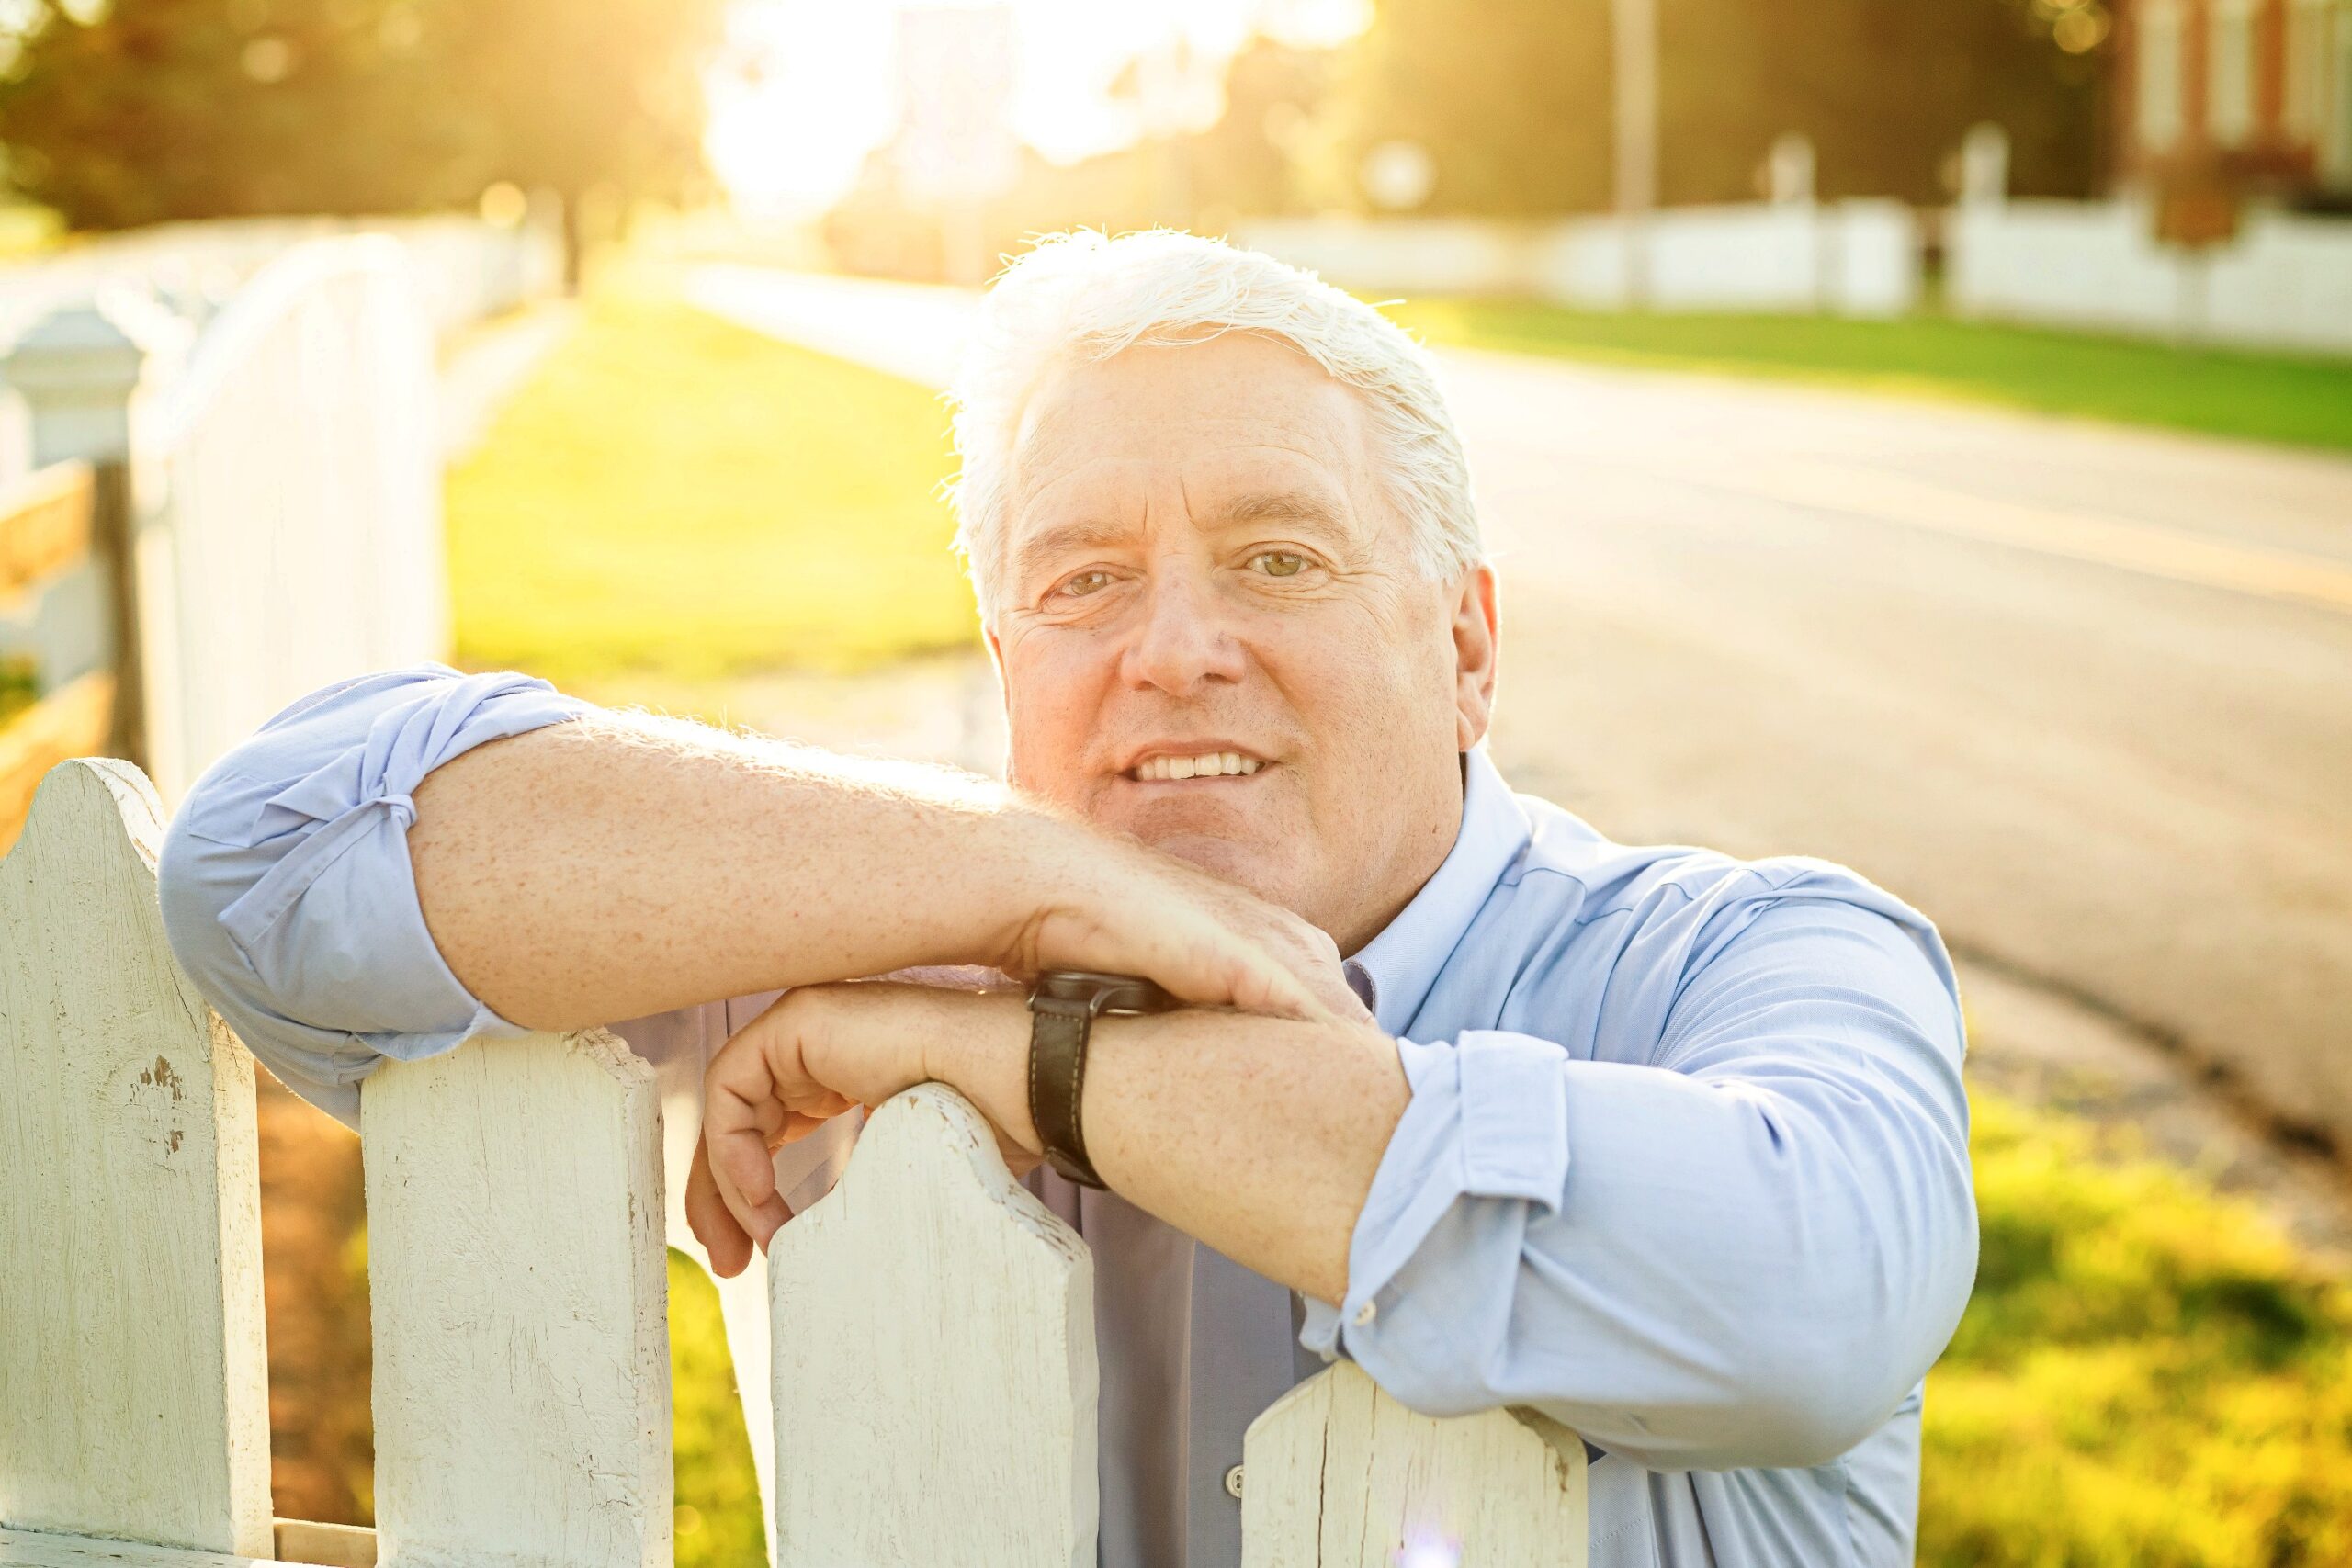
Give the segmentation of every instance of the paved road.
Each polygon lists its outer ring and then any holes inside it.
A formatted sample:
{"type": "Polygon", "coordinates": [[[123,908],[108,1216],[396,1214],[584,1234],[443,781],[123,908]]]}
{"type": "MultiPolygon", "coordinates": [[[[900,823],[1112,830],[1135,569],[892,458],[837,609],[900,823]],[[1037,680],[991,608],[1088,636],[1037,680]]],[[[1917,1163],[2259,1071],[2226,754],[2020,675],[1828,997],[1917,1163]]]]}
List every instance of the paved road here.
{"type": "MultiPolygon", "coordinates": [[[[1991,990],[2025,983],[2215,1066],[2282,1122],[2352,1142],[2352,461],[1930,404],[1465,353],[1441,355],[1503,570],[1506,636],[1495,753],[1519,786],[1559,799],[1621,839],[1703,841],[1743,854],[1806,852],[1851,863],[1928,911],[1991,990]]],[[[697,302],[749,324],[928,382],[944,377],[969,301],[945,291],[708,267],[687,280],[697,302]]]]}

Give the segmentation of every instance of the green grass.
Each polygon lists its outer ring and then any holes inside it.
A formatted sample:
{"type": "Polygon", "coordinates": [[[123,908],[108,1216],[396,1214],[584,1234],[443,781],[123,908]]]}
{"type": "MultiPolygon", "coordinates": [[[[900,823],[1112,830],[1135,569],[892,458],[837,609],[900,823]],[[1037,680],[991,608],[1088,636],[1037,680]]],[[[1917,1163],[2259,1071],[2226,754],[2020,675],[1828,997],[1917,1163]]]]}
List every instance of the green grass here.
{"type": "Polygon", "coordinates": [[[668,299],[616,287],[591,298],[576,332],[553,353],[447,484],[447,509],[458,659],[473,668],[519,667],[566,686],[633,672],[701,682],[762,667],[850,668],[917,651],[971,645],[977,632],[970,593],[947,547],[953,526],[935,489],[951,468],[944,412],[930,392],[887,376],[780,344],[668,299]]]}
{"type": "Polygon", "coordinates": [[[2169,346],[2132,340],[1922,317],[1884,322],[1787,316],[1591,313],[1527,301],[1436,299],[1390,307],[1390,314],[1433,343],[1521,352],[1627,366],[1806,380],[1900,394],[1964,400],[2046,412],[2308,446],[2352,451],[2352,362],[2169,346]]]}
{"type": "Polygon", "coordinates": [[[754,1468],[741,1407],[739,1403],[715,1283],[687,1255],[672,1248],[668,1259],[668,1273],[675,1492],[675,1568],[744,1568],[764,1562],[764,1529],[754,1468]]]}
{"type": "Polygon", "coordinates": [[[1983,1246],[1976,1292],[1955,1340],[1928,1384],[1919,1562],[1930,1565],[2016,1565],[2020,1568],[2293,1568],[2352,1562],[2352,1291],[2305,1262],[2257,1215],[2177,1170],[2102,1147],[2084,1124],[1977,1096],[1974,1147],[1983,1246]]]}

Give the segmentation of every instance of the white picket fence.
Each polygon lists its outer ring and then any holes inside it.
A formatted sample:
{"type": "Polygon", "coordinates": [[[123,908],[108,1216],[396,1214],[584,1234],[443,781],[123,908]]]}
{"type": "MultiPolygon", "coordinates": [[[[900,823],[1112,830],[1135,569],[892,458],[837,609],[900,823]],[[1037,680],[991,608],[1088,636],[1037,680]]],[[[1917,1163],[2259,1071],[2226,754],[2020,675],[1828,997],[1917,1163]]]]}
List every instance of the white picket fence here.
{"type": "MultiPolygon", "coordinates": [[[[51,772],[0,882],[0,1568],[231,1568],[257,1562],[657,1568],[671,1562],[673,1495],[659,1099],[651,1068],[603,1031],[489,1043],[378,1073],[362,1090],[374,1348],[374,1533],[272,1520],[253,1062],[174,964],[159,925],[153,867],[163,815],[148,782],[127,762],[76,760],[51,772]]],[[[838,1188],[782,1232],[771,1254],[778,1487],[772,1538],[784,1568],[1086,1568],[1096,1561],[1096,1378],[1091,1256],[1080,1237],[1011,1179],[979,1116],[951,1089],[927,1084],[878,1109],[838,1188]]],[[[1249,1568],[1531,1568],[1585,1562],[1585,1450],[1574,1436],[1533,1415],[1432,1419],[1406,1411],[1344,1362],[1278,1400],[1248,1433],[1241,1506],[1249,1568]]]]}
{"type": "Polygon", "coordinates": [[[2320,355],[2352,355],[2352,220],[2256,210],[2233,240],[2201,251],[2162,243],[2148,203],[2132,198],[2093,202],[1996,198],[1961,203],[1948,224],[1950,303],[1959,315],[2159,337],[2178,342],[2277,349],[2320,355]]]}

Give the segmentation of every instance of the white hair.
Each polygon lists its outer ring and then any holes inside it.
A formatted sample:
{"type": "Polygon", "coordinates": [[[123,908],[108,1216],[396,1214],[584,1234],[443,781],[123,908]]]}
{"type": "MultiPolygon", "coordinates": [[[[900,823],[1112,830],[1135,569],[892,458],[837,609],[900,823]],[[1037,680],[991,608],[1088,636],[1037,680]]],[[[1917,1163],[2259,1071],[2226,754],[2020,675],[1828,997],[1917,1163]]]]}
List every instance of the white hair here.
{"type": "Polygon", "coordinates": [[[1157,230],[1114,236],[1081,230],[1046,237],[1005,267],[986,296],[978,329],[949,392],[960,471],[949,489],[958,525],[956,546],[966,557],[984,618],[993,624],[995,582],[1002,562],[1013,443],[1023,408],[1049,370],[1063,363],[1102,361],[1131,346],[1187,344],[1235,330],[1286,342],[1359,395],[1368,415],[1379,476],[1410,529],[1416,563],[1429,577],[1446,578],[1481,559],[1483,551],[1465,458],[1428,355],[1403,329],[1368,303],[1269,255],[1179,231],[1157,230]]]}

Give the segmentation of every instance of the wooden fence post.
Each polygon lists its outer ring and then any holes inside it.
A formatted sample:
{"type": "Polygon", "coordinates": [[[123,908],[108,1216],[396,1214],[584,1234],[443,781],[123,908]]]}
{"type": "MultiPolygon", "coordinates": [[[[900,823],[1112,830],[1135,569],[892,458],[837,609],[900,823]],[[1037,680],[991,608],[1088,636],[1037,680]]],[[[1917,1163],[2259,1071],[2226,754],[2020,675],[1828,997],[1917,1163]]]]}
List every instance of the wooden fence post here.
{"type": "Polygon", "coordinates": [[[1245,1438],[1242,1495],[1245,1568],[1415,1568],[1424,1563],[1450,1568],[1584,1568],[1588,1552],[1587,1458],[1577,1434],[1532,1412],[1496,1411],[1445,1420],[1417,1415],[1377,1388],[1360,1368],[1344,1361],[1293,1390],[1253,1421],[1245,1438]]]}
{"type": "MultiPolygon", "coordinates": [[[[94,538],[96,563],[110,607],[112,668],[116,673],[110,753],[146,764],[143,675],[129,464],[130,454],[130,406],[145,366],[145,350],[122,328],[94,307],[80,306],[54,312],[21,336],[0,368],[0,378],[24,397],[30,415],[32,458],[35,468],[76,461],[89,463],[95,490],[94,538]]],[[[85,671],[78,669],[45,669],[44,680],[53,686],[85,671]]]]}
{"type": "Polygon", "coordinates": [[[362,1086],[362,1129],[369,1235],[378,1546],[385,1568],[669,1568],[673,1521],[660,1100],[653,1069],[609,1032],[489,1040],[415,1064],[386,1064],[362,1086]]]}
{"type": "Polygon", "coordinates": [[[61,763],[40,787],[27,828],[0,869],[0,1526],[265,1558],[271,1553],[270,1478],[253,1062],[172,960],[157,909],[153,865],[164,817],[153,789],[130,764],[97,759],[61,763]]]}
{"type": "Polygon", "coordinates": [[[770,1248],[776,1449],[775,1557],[780,1568],[840,1568],[845,1564],[955,1564],[959,1568],[1093,1568],[1098,1518],[1091,1258],[1075,1234],[1010,1178],[988,1124],[958,1093],[930,1083],[898,1096],[874,1113],[838,1186],[779,1233],[770,1248]]]}

